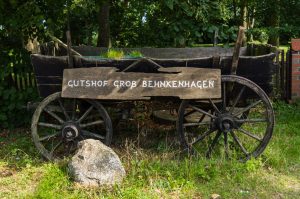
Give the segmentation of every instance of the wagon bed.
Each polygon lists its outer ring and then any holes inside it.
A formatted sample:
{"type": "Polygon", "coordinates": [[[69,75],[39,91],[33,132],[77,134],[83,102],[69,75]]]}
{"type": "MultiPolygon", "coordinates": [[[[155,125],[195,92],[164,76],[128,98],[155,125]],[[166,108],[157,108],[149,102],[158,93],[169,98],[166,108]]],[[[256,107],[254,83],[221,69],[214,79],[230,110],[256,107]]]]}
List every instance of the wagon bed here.
{"type": "MultiPolygon", "coordinates": [[[[126,52],[130,52],[136,50],[140,51],[145,57],[163,67],[188,67],[211,68],[220,68],[223,75],[230,74],[232,59],[232,48],[210,47],[202,47],[200,48],[129,48],[118,49],[126,52]]],[[[277,64],[274,62],[275,54],[271,52],[266,54],[255,56],[250,56],[250,50],[245,47],[241,49],[238,67],[236,75],[244,77],[256,83],[270,96],[273,94],[274,85],[273,78],[277,64]]],[[[32,55],[31,58],[35,73],[39,92],[41,97],[45,97],[55,92],[61,91],[61,87],[63,72],[64,69],[68,68],[68,57],[64,51],[59,53],[63,56],[56,56],[50,55],[37,54],[32,55]]],[[[102,48],[82,46],[83,47],[72,47],[78,52],[84,56],[73,56],[74,62],[74,68],[91,67],[115,67],[122,71],[141,58],[130,58],[117,60],[101,58],[99,55],[107,52],[108,48],[102,48]]],[[[144,61],[128,70],[126,71],[143,72],[150,73],[156,70],[151,63],[144,61]]],[[[45,49],[42,53],[48,53],[45,49]]]]}
{"type": "MultiPolygon", "coordinates": [[[[274,123],[274,115],[271,103],[268,97],[273,95],[273,76],[277,66],[274,62],[275,54],[271,52],[256,56],[249,56],[251,51],[247,48],[241,48],[236,75],[231,75],[232,57],[233,50],[218,47],[177,49],[173,48],[158,48],[118,49],[127,52],[138,50],[143,54],[144,58],[110,59],[103,59],[98,56],[109,49],[81,46],[73,48],[83,56],[72,55],[72,60],[74,69],[70,69],[66,51],[62,50],[55,52],[46,48],[42,49],[42,54],[36,54],[31,56],[40,96],[45,98],[36,109],[32,121],[32,133],[35,144],[44,157],[51,160],[58,156],[71,152],[78,141],[87,138],[98,139],[109,145],[111,141],[113,129],[111,118],[107,111],[106,106],[113,107],[119,113],[130,113],[130,102],[120,103],[125,106],[117,106],[111,101],[106,102],[104,107],[104,100],[94,100],[94,98],[75,96],[71,98],[65,98],[61,96],[63,75],[65,69],[72,72],[79,68],[83,72],[91,68],[101,70],[106,67],[114,68],[118,71],[150,75],[159,73],[162,68],[194,68],[214,70],[218,69],[221,73],[219,90],[220,98],[213,98],[209,95],[196,99],[177,100],[175,104],[176,128],[183,151],[190,153],[197,152],[209,158],[215,154],[238,157],[246,160],[250,158],[259,156],[265,149],[272,135],[274,123]]],[[[163,110],[169,109],[167,105],[162,105],[163,110]]],[[[197,73],[192,75],[197,79],[197,73]]]]}

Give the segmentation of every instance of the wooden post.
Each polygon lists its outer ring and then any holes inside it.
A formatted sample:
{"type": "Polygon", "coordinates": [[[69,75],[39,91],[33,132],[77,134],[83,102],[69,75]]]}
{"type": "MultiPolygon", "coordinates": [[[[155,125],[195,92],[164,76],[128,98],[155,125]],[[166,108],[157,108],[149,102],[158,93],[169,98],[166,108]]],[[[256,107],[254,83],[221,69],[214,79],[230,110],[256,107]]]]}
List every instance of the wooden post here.
{"type": "Polygon", "coordinates": [[[243,40],[245,28],[240,26],[239,29],[238,35],[233,52],[232,62],[231,73],[232,75],[236,75],[237,68],[239,59],[240,52],[240,48],[242,47],[243,40]]]}
{"type": "Polygon", "coordinates": [[[287,54],[286,52],[286,101],[289,102],[290,102],[291,98],[291,64],[292,66],[291,61],[292,61],[291,58],[292,57],[291,54],[291,50],[288,50],[287,54]]]}
{"type": "Polygon", "coordinates": [[[66,33],[67,41],[67,46],[68,62],[68,66],[69,68],[73,68],[74,66],[72,54],[71,47],[72,43],[71,45],[71,35],[69,29],[66,33]]]}
{"type": "Polygon", "coordinates": [[[218,45],[218,30],[215,30],[214,35],[213,45],[214,47],[218,45]]]}
{"type": "Polygon", "coordinates": [[[283,101],[286,97],[285,82],[286,77],[285,70],[286,72],[285,59],[285,54],[283,49],[281,52],[281,60],[280,75],[280,83],[281,95],[281,99],[283,99],[283,101]]]}

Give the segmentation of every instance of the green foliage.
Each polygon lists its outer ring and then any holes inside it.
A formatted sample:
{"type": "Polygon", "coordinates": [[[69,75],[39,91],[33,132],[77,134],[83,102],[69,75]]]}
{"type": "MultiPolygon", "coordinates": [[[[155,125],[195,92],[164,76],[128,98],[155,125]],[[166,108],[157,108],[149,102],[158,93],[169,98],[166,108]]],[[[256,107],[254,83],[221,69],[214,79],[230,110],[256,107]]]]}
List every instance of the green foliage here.
{"type": "Polygon", "coordinates": [[[109,49],[106,53],[102,54],[100,54],[100,57],[105,58],[111,59],[115,59],[119,60],[117,59],[130,58],[139,58],[143,57],[142,53],[136,50],[132,51],[127,54],[125,54],[122,50],[114,49],[109,49]]]}
{"type": "Polygon", "coordinates": [[[130,57],[134,58],[138,58],[143,57],[143,54],[141,52],[134,50],[135,51],[131,51],[128,55],[130,57]]]}
{"type": "Polygon", "coordinates": [[[17,89],[16,80],[17,79],[16,74],[22,74],[31,73],[32,70],[29,58],[29,53],[24,49],[11,49],[9,50],[0,52],[0,58],[1,56],[0,65],[0,75],[1,73],[0,82],[0,128],[11,128],[19,126],[28,123],[30,119],[30,116],[25,107],[28,101],[32,100],[37,98],[37,93],[35,88],[28,87],[24,89],[19,90],[17,89]],[[12,75],[15,75],[14,80],[12,75]]]}
{"type": "Polygon", "coordinates": [[[268,42],[269,38],[268,32],[266,28],[252,28],[254,29],[249,29],[247,32],[247,37],[250,37],[252,35],[254,41],[258,41],[264,44],[266,44],[268,42]]]}
{"type": "Polygon", "coordinates": [[[125,6],[123,2],[113,4],[111,12],[112,18],[117,19],[112,22],[111,27],[112,32],[113,44],[117,46],[153,46],[164,47],[173,46],[177,47],[192,46],[193,44],[206,42],[211,43],[213,39],[215,30],[219,32],[218,36],[219,42],[228,42],[235,38],[236,32],[232,33],[231,28],[228,24],[230,17],[230,9],[224,1],[213,0],[213,1],[204,0],[198,1],[195,0],[191,1],[167,0],[169,1],[148,1],[143,4],[139,1],[130,1],[130,3],[125,6]]]}
{"type": "Polygon", "coordinates": [[[33,196],[36,198],[64,198],[68,191],[68,187],[71,184],[67,175],[66,166],[62,167],[59,166],[54,164],[49,164],[44,166],[44,174],[42,179],[39,184],[36,188],[36,190],[33,196]]]}
{"type": "Polygon", "coordinates": [[[108,51],[104,56],[105,58],[114,59],[120,59],[124,58],[124,52],[122,50],[118,50],[110,49],[108,51]]]}

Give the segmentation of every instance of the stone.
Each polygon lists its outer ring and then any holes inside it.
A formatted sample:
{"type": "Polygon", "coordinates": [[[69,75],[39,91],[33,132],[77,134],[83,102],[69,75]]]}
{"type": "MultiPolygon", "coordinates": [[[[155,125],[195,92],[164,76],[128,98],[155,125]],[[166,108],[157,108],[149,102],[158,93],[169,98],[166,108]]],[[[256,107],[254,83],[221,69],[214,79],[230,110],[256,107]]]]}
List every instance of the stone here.
{"type": "Polygon", "coordinates": [[[219,194],[213,193],[215,194],[212,194],[210,198],[213,199],[221,199],[221,196],[219,194]]]}
{"type": "Polygon", "coordinates": [[[126,174],[123,166],[119,158],[115,152],[110,148],[103,144],[101,141],[92,139],[87,139],[78,143],[78,148],[75,155],[72,158],[68,165],[69,173],[73,177],[74,181],[79,183],[85,186],[93,186],[112,185],[121,183],[126,174]]]}

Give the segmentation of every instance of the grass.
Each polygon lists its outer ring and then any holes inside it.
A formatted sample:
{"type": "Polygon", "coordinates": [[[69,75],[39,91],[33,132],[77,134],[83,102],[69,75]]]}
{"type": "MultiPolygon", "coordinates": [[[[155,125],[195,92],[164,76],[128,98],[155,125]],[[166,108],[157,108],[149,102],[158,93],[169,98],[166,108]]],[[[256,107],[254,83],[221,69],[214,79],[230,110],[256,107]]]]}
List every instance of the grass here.
{"type": "Polygon", "coordinates": [[[139,134],[139,140],[130,137],[138,137],[134,132],[131,136],[125,135],[125,141],[119,141],[120,146],[113,148],[119,155],[126,169],[127,175],[123,183],[114,187],[88,188],[82,187],[72,182],[67,173],[66,161],[51,163],[43,161],[33,145],[30,136],[29,130],[21,129],[10,131],[2,131],[0,137],[0,198],[152,198],[210,198],[212,194],[218,194],[223,198],[299,198],[300,192],[300,102],[290,105],[281,102],[277,102],[273,105],[276,112],[276,126],[273,137],[266,150],[260,158],[251,160],[246,163],[241,163],[235,160],[217,159],[197,159],[179,158],[171,145],[174,128],[167,132],[146,132],[139,134]]]}

